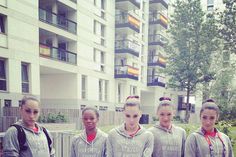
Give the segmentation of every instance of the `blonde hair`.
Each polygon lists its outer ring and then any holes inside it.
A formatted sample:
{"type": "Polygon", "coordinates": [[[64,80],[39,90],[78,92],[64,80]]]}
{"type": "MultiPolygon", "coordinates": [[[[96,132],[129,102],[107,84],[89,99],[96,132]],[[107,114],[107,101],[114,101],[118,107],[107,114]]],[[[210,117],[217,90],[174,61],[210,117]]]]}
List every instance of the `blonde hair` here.
{"type": "Polygon", "coordinates": [[[125,108],[125,107],[130,106],[136,106],[140,109],[141,104],[140,101],[139,96],[128,96],[124,105],[124,110],[125,108]]]}

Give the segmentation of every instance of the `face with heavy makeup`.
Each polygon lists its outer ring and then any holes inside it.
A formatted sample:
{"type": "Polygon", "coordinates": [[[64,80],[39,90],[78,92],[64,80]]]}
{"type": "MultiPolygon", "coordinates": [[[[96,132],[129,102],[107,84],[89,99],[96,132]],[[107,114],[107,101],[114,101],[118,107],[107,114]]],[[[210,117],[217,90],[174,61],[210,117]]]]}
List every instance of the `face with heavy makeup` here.
{"type": "Polygon", "coordinates": [[[125,106],[123,113],[124,113],[124,117],[125,125],[127,130],[132,130],[137,129],[139,125],[139,121],[141,117],[141,111],[138,106],[125,106]]]}
{"type": "Polygon", "coordinates": [[[165,128],[169,129],[170,125],[171,127],[173,117],[174,115],[173,107],[171,106],[161,106],[157,111],[157,117],[158,115],[160,125],[165,128]]]}
{"type": "Polygon", "coordinates": [[[34,128],[35,127],[35,123],[38,119],[40,114],[40,106],[38,101],[32,100],[28,99],[30,100],[26,100],[24,104],[21,105],[20,110],[21,117],[23,122],[26,126],[30,128],[34,128]]]}

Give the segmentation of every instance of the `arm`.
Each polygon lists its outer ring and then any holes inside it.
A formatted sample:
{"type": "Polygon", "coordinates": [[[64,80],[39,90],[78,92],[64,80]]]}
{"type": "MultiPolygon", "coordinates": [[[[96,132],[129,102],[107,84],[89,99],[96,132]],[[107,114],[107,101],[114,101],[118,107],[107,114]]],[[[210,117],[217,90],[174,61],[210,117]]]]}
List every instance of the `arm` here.
{"type": "Polygon", "coordinates": [[[227,141],[228,144],[229,152],[228,151],[229,157],[234,157],[234,155],[232,145],[230,140],[228,136],[227,139],[228,143],[227,141]]]}
{"type": "Polygon", "coordinates": [[[146,157],[151,157],[152,155],[154,144],[154,137],[152,133],[148,131],[147,132],[147,141],[145,145],[144,152],[143,150],[143,155],[141,156],[146,157]]]}
{"type": "Polygon", "coordinates": [[[113,153],[112,142],[112,136],[110,135],[108,135],[106,143],[106,156],[109,157],[113,157],[113,153]]]}
{"type": "Polygon", "coordinates": [[[76,157],[75,147],[75,143],[76,139],[74,136],[74,139],[72,141],[70,155],[70,157],[76,157]]]}
{"type": "Polygon", "coordinates": [[[54,141],[53,140],[51,133],[47,130],[50,140],[51,138],[52,143],[50,145],[51,150],[50,153],[50,157],[55,157],[55,150],[53,146],[54,141]]]}
{"type": "Polygon", "coordinates": [[[182,143],[181,153],[181,157],[184,157],[185,146],[186,138],[186,132],[187,131],[183,130],[182,143]]]}
{"type": "Polygon", "coordinates": [[[185,153],[184,153],[186,157],[197,157],[196,153],[197,151],[196,144],[196,140],[194,134],[190,134],[188,138],[186,139],[185,148],[185,153]]]}
{"type": "Polygon", "coordinates": [[[15,127],[10,127],[7,131],[3,139],[3,156],[6,157],[19,157],[20,152],[18,151],[20,150],[17,136],[17,131],[15,127]]]}

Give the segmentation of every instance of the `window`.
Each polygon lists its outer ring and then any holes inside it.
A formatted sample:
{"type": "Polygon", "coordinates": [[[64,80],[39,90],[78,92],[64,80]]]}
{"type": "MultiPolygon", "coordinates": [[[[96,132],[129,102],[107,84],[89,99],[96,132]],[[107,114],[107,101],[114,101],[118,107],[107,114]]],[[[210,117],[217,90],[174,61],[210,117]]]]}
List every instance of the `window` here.
{"type": "Polygon", "coordinates": [[[207,0],[207,5],[214,5],[214,0],[207,0]]]}
{"type": "Polygon", "coordinates": [[[105,80],[105,85],[104,98],[105,101],[108,101],[108,87],[109,89],[108,85],[108,81],[106,80],[105,80]]]}
{"type": "Polygon", "coordinates": [[[5,33],[5,16],[4,16],[0,14],[0,33],[5,33]]]}
{"type": "Polygon", "coordinates": [[[93,61],[96,62],[96,51],[97,51],[94,47],[93,52],[93,61]]]}
{"type": "Polygon", "coordinates": [[[100,71],[105,72],[105,54],[102,50],[100,54],[101,55],[100,58],[100,63],[101,63],[100,67],[101,67],[100,71]]]}
{"type": "Polygon", "coordinates": [[[118,82],[117,93],[118,99],[118,103],[121,103],[121,91],[122,85],[119,83],[118,82]]]}
{"type": "Polygon", "coordinates": [[[7,99],[5,99],[4,102],[4,106],[7,107],[11,107],[12,105],[12,101],[7,99]]]}
{"type": "Polygon", "coordinates": [[[28,74],[29,70],[29,64],[25,63],[23,63],[21,64],[21,68],[22,82],[22,92],[25,93],[29,93],[29,74],[28,76],[29,72],[28,74]]]}
{"type": "Polygon", "coordinates": [[[207,11],[213,11],[214,10],[214,6],[212,5],[213,6],[209,6],[211,5],[207,6],[207,11]]]}
{"type": "Polygon", "coordinates": [[[108,94],[109,82],[107,80],[99,79],[99,100],[102,101],[108,101],[108,94]]]}
{"type": "Polygon", "coordinates": [[[103,92],[102,81],[104,80],[99,79],[99,100],[102,101],[103,97],[103,92]]]}
{"type": "Polygon", "coordinates": [[[105,64],[105,55],[103,51],[101,53],[101,64],[105,64]]]}
{"type": "Polygon", "coordinates": [[[1,59],[0,57],[0,91],[6,91],[7,90],[6,73],[5,64],[6,64],[4,59],[1,59]]]}
{"type": "Polygon", "coordinates": [[[101,36],[104,37],[105,37],[105,25],[101,24],[101,36]]]}
{"type": "Polygon", "coordinates": [[[131,84],[130,89],[130,95],[138,95],[137,92],[137,87],[136,86],[132,86],[131,84]]]}
{"type": "Polygon", "coordinates": [[[82,74],[81,83],[81,97],[82,99],[86,99],[87,97],[87,76],[83,75],[82,74]]]}
{"type": "Polygon", "coordinates": [[[105,10],[106,1],[105,0],[101,0],[101,9],[105,10]]]}

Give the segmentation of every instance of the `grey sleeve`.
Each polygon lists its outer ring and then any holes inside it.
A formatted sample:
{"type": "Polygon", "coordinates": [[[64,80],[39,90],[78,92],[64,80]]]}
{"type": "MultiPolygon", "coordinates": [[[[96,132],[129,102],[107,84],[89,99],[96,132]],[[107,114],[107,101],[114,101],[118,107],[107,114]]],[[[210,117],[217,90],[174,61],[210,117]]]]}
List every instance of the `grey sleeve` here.
{"type": "Polygon", "coordinates": [[[229,150],[229,157],[234,157],[234,154],[231,142],[228,136],[227,138],[229,150]]]}
{"type": "Polygon", "coordinates": [[[4,138],[3,139],[3,156],[6,157],[19,157],[19,152],[20,154],[19,149],[20,151],[17,135],[17,131],[15,127],[10,127],[5,134],[4,138]]]}
{"type": "Polygon", "coordinates": [[[76,156],[75,147],[74,149],[75,145],[76,138],[75,137],[72,141],[70,153],[70,157],[76,157],[76,156]]]}
{"type": "Polygon", "coordinates": [[[106,147],[107,143],[107,138],[106,141],[104,143],[102,152],[102,156],[105,157],[106,157],[106,151],[107,151],[106,147]]]}
{"type": "Polygon", "coordinates": [[[50,146],[51,148],[50,157],[55,157],[55,148],[53,146],[54,143],[52,133],[51,135],[50,131],[47,130],[47,131],[52,142],[50,146]]]}
{"type": "Polygon", "coordinates": [[[112,136],[109,134],[107,138],[106,145],[106,157],[113,157],[113,153],[112,142],[112,136]]]}
{"type": "Polygon", "coordinates": [[[154,142],[154,137],[152,133],[148,131],[147,130],[148,134],[147,133],[148,137],[147,135],[147,141],[145,145],[145,148],[143,153],[143,157],[151,157],[153,152],[154,142]]]}
{"type": "Polygon", "coordinates": [[[186,156],[184,154],[185,148],[186,136],[186,132],[187,131],[183,130],[183,134],[182,137],[183,135],[182,140],[182,144],[181,153],[181,157],[182,157],[186,156]]]}
{"type": "Polygon", "coordinates": [[[190,134],[186,140],[185,147],[185,151],[184,153],[186,157],[197,157],[196,153],[197,154],[196,140],[196,136],[195,138],[194,133],[193,133],[191,134],[190,134]]]}

